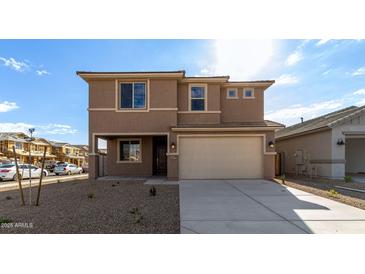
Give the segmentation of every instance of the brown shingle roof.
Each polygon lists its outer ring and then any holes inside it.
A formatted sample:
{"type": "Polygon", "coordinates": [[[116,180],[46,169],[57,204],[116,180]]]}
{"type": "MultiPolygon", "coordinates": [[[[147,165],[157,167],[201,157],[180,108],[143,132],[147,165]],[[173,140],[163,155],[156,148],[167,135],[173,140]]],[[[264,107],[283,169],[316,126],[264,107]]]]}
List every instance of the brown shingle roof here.
{"type": "Polygon", "coordinates": [[[342,120],[357,113],[357,112],[365,110],[365,106],[360,107],[352,106],[333,112],[329,113],[313,119],[311,119],[302,123],[299,123],[283,129],[277,131],[275,135],[276,139],[293,136],[296,135],[301,134],[315,130],[330,128],[330,126],[337,122],[342,120]]]}

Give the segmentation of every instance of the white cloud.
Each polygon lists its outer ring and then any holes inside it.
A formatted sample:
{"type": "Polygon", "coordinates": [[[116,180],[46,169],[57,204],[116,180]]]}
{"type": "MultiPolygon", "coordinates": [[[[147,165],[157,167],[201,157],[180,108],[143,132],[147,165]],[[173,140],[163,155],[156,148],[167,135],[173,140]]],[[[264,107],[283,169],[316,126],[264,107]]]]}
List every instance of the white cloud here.
{"type": "Polygon", "coordinates": [[[3,65],[7,66],[8,67],[19,72],[25,71],[25,70],[29,68],[29,65],[26,63],[22,61],[18,61],[11,57],[9,59],[2,57],[0,57],[0,60],[3,61],[3,65]]]}
{"type": "Polygon", "coordinates": [[[231,80],[249,80],[251,79],[266,66],[273,56],[274,44],[274,40],[216,40],[214,46],[214,59],[209,68],[205,67],[200,70],[201,74],[222,75],[229,75],[231,80]]]}
{"type": "Polygon", "coordinates": [[[353,72],[352,71],[352,76],[356,76],[365,75],[365,67],[361,67],[359,68],[353,72]]]}
{"type": "Polygon", "coordinates": [[[344,106],[344,100],[332,100],[314,103],[307,106],[303,106],[302,104],[298,104],[294,105],[275,111],[269,112],[265,114],[265,118],[270,120],[279,121],[287,125],[294,124],[300,122],[300,117],[302,117],[306,120],[314,118],[329,112],[330,111],[334,111],[344,106]]]}
{"type": "Polygon", "coordinates": [[[287,66],[291,66],[297,63],[303,59],[303,58],[302,54],[298,51],[296,51],[291,54],[290,54],[286,60],[286,62],[285,62],[287,66]]]}
{"type": "Polygon", "coordinates": [[[329,42],[331,40],[329,39],[323,39],[319,40],[316,44],[316,46],[321,46],[329,42]]]}
{"type": "Polygon", "coordinates": [[[25,123],[0,123],[0,132],[22,132],[27,133],[27,130],[30,128],[34,127],[33,125],[25,123]]]}
{"type": "Polygon", "coordinates": [[[352,93],[355,95],[365,95],[365,88],[363,88],[358,90],[352,93]]]}
{"type": "Polygon", "coordinates": [[[15,102],[11,102],[5,101],[1,103],[0,104],[0,112],[6,112],[19,108],[15,102]]]}
{"type": "Polygon", "coordinates": [[[50,75],[50,73],[46,70],[36,70],[37,75],[41,76],[46,75],[50,75]]]}
{"type": "Polygon", "coordinates": [[[299,80],[296,76],[288,74],[284,74],[275,80],[275,85],[284,85],[295,84],[299,82],[299,80]]]}
{"type": "Polygon", "coordinates": [[[58,124],[37,125],[20,122],[18,123],[0,123],[0,132],[23,132],[27,134],[29,128],[35,128],[35,135],[40,136],[42,136],[42,134],[59,135],[74,134],[78,132],[77,130],[68,125],[58,124]]]}
{"type": "Polygon", "coordinates": [[[321,74],[324,76],[329,74],[332,70],[330,69],[325,71],[321,74]]]}
{"type": "Polygon", "coordinates": [[[41,131],[47,134],[55,134],[60,135],[69,134],[73,134],[77,133],[77,130],[72,128],[71,126],[62,124],[47,124],[49,125],[41,126],[39,127],[41,131]]]}

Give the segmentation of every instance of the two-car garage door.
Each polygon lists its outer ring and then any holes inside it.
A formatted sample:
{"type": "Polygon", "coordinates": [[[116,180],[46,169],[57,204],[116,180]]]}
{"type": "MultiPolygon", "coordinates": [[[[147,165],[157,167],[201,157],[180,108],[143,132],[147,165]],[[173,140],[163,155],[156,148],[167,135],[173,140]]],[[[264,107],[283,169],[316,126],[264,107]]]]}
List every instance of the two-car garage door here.
{"type": "Polygon", "coordinates": [[[261,136],[234,136],[230,137],[224,136],[212,136],[188,137],[180,136],[179,143],[179,179],[222,179],[245,178],[263,178],[263,141],[261,136]]]}

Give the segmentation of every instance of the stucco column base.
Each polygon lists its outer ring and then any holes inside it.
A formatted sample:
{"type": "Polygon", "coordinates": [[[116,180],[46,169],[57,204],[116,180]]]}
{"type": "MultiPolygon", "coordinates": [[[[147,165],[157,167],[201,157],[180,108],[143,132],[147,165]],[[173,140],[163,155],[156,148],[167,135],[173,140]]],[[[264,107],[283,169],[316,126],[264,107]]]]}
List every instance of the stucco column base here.
{"type": "Polygon", "coordinates": [[[96,179],[98,176],[98,155],[89,155],[89,161],[88,165],[89,169],[89,178],[92,179],[96,179]]]}
{"type": "Polygon", "coordinates": [[[179,179],[178,176],[178,155],[174,154],[168,154],[167,157],[167,179],[176,181],[179,179]]]}
{"type": "Polygon", "coordinates": [[[264,178],[267,179],[271,179],[275,177],[275,155],[264,155],[264,178]]]}

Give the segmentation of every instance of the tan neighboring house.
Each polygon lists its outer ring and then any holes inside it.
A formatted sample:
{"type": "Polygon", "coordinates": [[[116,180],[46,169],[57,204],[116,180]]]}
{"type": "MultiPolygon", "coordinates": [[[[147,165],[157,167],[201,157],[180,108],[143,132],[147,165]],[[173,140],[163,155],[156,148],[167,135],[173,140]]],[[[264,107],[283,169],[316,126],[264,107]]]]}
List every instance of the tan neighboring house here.
{"type": "Polygon", "coordinates": [[[242,178],[272,178],[274,174],[275,155],[274,140],[274,131],[284,126],[264,119],[264,93],[275,81],[244,81],[230,82],[228,76],[202,77],[187,77],[184,71],[168,71],[166,72],[76,72],[79,76],[87,82],[89,87],[89,173],[91,178],[98,178],[99,174],[113,176],[141,176],[162,175],[171,180],[182,179],[219,179],[242,178]],[[99,161],[101,157],[98,152],[98,138],[107,140],[106,164],[102,166],[104,170],[100,170],[99,161]]]}
{"type": "Polygon", "coordinates": [[[52,154],[52,147],[50,143],[46,140],[42,138],[34,138],[30,145],[29,142],[28,137],[25,133],[7,132],[2,132],[0,135],[0,150],[3,155],[4,159],[14,160],[13,146],[15,146],[17,157],[20,163],[29,163],[29,144],[31,147],[31,160],[32,164],[36,164],[40,162],[43,156],[45,146],[47,148],[46,155],[46,160],[54,160],[56,157],[56,155],[52,154]]]}
{"type": "Polygon", "coordinates": [[[74,145],[72,146],[76,147],[80,149],[79,154],[79,155],[84,157],[84,161],[83,163],[87,165],[88,164],[88,160],[89,146],[87,145],[74,145]]]}
{"type": "Polygon", "coordinates": [[[276,132],[275,138],[278,155],[278,169],[283,173],[325,177],[334,178],[342,178],[346,175],[365,174],[365,106],[359,107],[352,106],[286,128],[276,132]]]}
{"type": "Polygon", "coordinates": [[[52,148],[53,153],[55,154],[58,161],[71,163],[80,166],[84,165],[86,157],[83,149],[73,145],[63,142],[50,141],[52,148]]]}

